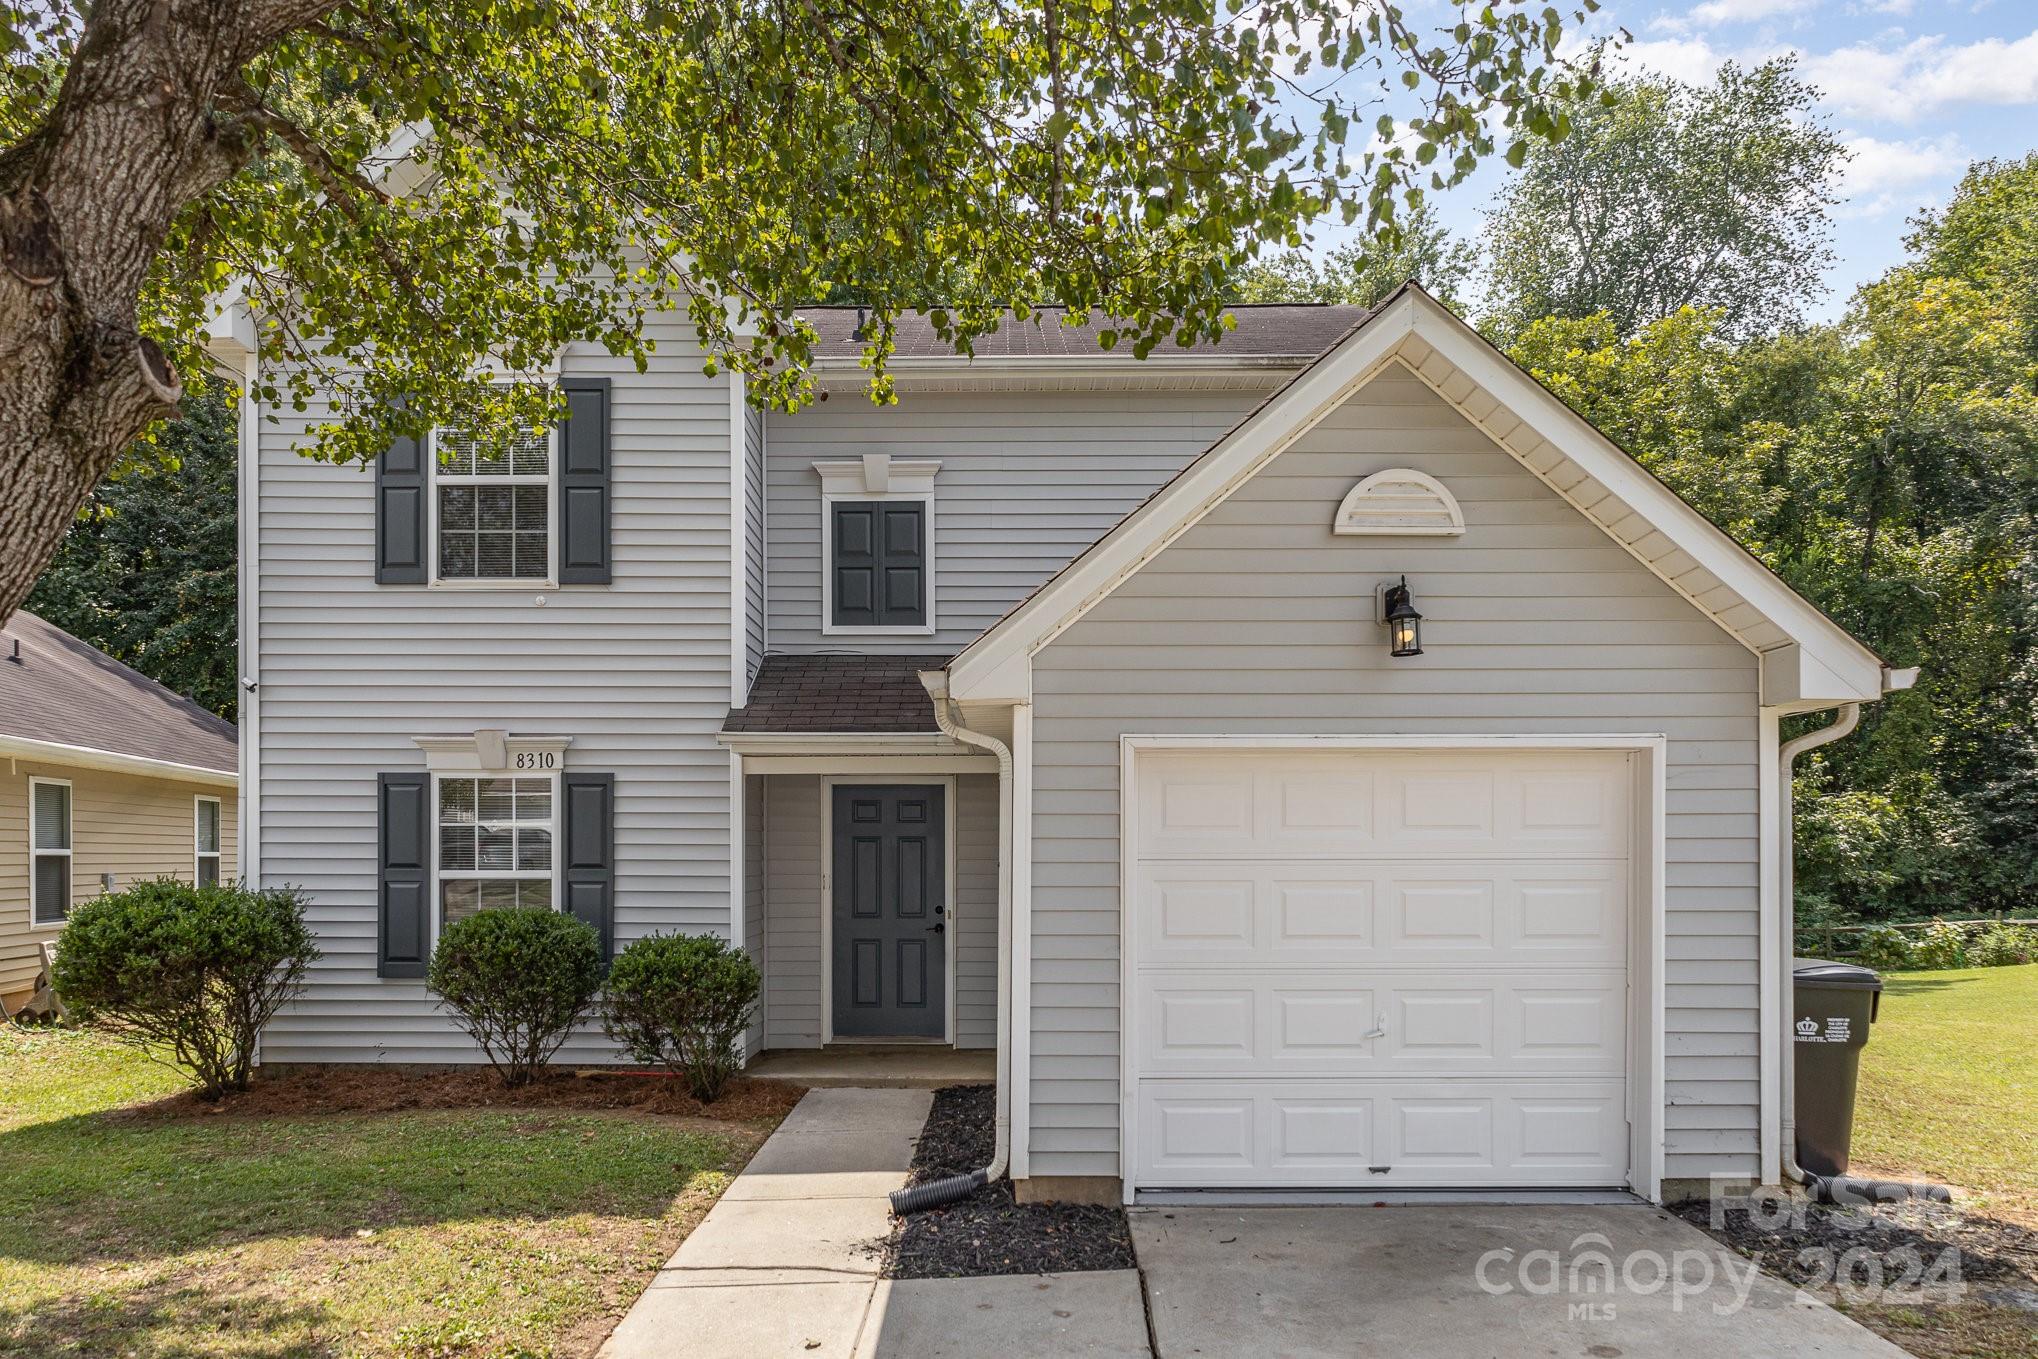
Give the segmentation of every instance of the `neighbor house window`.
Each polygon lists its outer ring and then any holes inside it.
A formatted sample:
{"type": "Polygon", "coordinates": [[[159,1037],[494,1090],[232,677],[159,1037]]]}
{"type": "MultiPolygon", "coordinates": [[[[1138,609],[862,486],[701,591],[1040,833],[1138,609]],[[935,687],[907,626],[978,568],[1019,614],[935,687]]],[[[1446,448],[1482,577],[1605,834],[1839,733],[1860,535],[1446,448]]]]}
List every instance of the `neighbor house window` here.
{"type": "Polygon", "coordinates": [[[480,439],[467,430],[441,428],[432,435],[436,577],[442,581],[549,581],[553,575],[552,520],[554,433],[524,434],[505,442],[480,439]]]}
{"type": "Polygon", "coordinates": [[[440,777],[438,779],[438,836],[439,924],[441,928],[481,910],[512,905],[553,907],[557,796],[555,777],[440,777]]]}
{"type": "Polygon", "coordinates": [[[217,798],[201,796],[195,799],[195,881],[201,885],[217,884],[220,880],[221,842],[221,801],[217,798]]]}
{"type": "Polygon", "coordinates": [[[71,899],[72,867],[72,787],[67,781],[31,778],[29,782],[30,802],[30,833],[33,923],[40,925],[60,924],[67,918],[71,899]]]}

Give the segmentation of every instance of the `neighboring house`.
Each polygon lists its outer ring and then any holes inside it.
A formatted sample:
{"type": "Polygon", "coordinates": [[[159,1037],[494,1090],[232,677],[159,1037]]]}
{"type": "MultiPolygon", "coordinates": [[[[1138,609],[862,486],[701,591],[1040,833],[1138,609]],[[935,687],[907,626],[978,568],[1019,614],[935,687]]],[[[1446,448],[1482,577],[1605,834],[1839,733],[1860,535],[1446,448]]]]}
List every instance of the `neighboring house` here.
{"type": "MultiPolygon", "coordinates": [[[[444,921],[510,900],[572,910],[615,947],[655,930],[727,933],[753,952],[766,983],[752,1050],[880,1041],[996,1047],[1010,1064],[1013,1174],[1027,1196],[1112,1197],[1165,1189],[1630,1188],[1646,1196],[1711,1175],[1777,1179],[1785,980],[1782,715],[1872,701],[1905,682],[1422,291],[1408,287],[1377,308],[1251,307],[1226,342],[1137,359],[1097,349],[1090,328],[1010,323],[964,362],[909,322],[895,364],[898,405],[861,401],[854,312],[813,310],[830,402],[767,420],[728,376],[705,378],[682,319],[661,324],[650,370],[574,347],[559,363],[572,419],[500,461],[477,460],[455,431],[354,472],[298,458],[293,447],[326,412],[273,410],[244,423],[247,873],[307,888],[324,958],[263,1041],[267,1062],[464,1062],[478,1055],[427,995],[421,974],[444,921]],[[1391,655],[1384,589],[1405,583],[1421,654],[1391,655]]],[[[614,1057],[593,1030],[565,1049],[573,1063],[614,1057]]]]}
{"type": "Polygon", "coordinates": [[[72,907],[98,894],[164,875],[206,881],[232,878],[237,870],[237,738],[234,726],[26,611],[17,611],[0,631],[0,758],[6,761],[0,792],[0,999],[11,1009],[32,991],[40,969],[40,944],[57,938],[72,907]]]}

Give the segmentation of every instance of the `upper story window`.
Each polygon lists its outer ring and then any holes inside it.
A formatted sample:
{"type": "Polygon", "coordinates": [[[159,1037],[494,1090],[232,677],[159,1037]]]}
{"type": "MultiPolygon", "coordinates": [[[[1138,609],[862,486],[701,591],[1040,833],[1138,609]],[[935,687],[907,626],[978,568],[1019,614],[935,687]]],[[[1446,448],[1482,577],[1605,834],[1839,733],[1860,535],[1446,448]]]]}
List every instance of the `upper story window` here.
{"type": "Polygon", "coordinates": [[[470,431],[442,427],[434,432],[428,464],[432,471],[436,578],[441,581],[549,581],[554,578],[553,485],[556,431],[521,435],[505,443],[479,441],[470,431]]]}
{"type": "Polygon", "coordinates": [[[930,460],[896,460],[885,454],[870,454],[860,459],[814,463],[822,481],[823,563],[823,633],[926,635],[935,631],[934,478],[941,464],[930,460]]]}
{"type": "Polygon", "coordinates": [[[199,796],[195,800],[194,809],[195,829],[195,881],[201,885],[217,884],[220,880],[221,850],[221,800],[214,797],[199,796]]]}
{"type": "Polygon", "coordinates": [[[67,918],[71,902],[72,874],[72,785],[66,781],[31,777],[29,781],[32,900],[32,922],[37,925],[59,925],[67,918]]]}
{"type": "Polygon", "coordinates": [[[437,800],[439,929],[484,909],[514,905],[551,908],[555,903],[554,876],[557,817],[557,775],[439,778],[437,800]]]}

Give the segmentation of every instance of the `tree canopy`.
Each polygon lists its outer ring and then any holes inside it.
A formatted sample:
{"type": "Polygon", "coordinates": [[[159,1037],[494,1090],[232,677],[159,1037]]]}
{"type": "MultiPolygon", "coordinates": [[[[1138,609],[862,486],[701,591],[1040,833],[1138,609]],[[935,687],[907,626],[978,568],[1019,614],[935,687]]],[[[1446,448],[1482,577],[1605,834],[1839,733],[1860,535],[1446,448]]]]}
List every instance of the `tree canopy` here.
{"type": "Polygon", "coordinates": [[[1413,22],[1391,0],[1271,0],[1241,8],[1206,0],[418,0],[0,0],[0,368],[0,477],[13,530],[0,548],[0,617],[22,598],[71,514],[131,438],[177,409],[210,306],[223,289],[242,290],[259,315],[264,403],[325,404],[308,451],[331,460],[364,459],[444,418],[526,428],[554,414],[543,386],[487,380],[540,375],[570,341],[645,360],[648,317],[677,310],[692,320],[714,367],[740,370],[764,405],[806,400],[811,334],[789,311],[849,280],[869,302],[873,394],[899,309],[936,303],[935,328],[965,348],[1006,308],[1050,301],[1115,317],[1101,340],[1138,350],[1221,332],[1231,276],[1265,243],[1294,247],[1324,213],[1378,229],[1500,148],[1560,135],[1590,76],[1559,56],[1568,16],[1516,0],[1463,8],[1439,30],[1413,22]]]}
{"type": "Polygon", "coordinates": [[[1623,338],[1687,305],[1711,309],[1720,334],[1745,339],[1798,320],[1832,258],[1828,212],[1848,153],[1816,109],[1816,92],[1796,78],[1791,58],[1779,58],[1748,69],[1728,62],[1702,87],[1660,78],[1626,77],[1577,109],[1570,135],[1556,143],[1522,146],[1522,166],[1500,195],[1489,225],[1491,328],[1509,337],[1544,317],[1581,318],[1604,312],[1623,338]]]}
{"type": "Polygon", "coordinates": [[[1801,906],[1816,920],[2019,909],[2038,888],[2038,363],[2033,363],[2031,222],[2038,219],[2038,158],[1973,166],[1945,211],[1918,219],[1910,259],[1860,291],[1839,323],[1735,341],[1720,309],[1683,308],[1624,337],[1610,314],[1531,323],[1512,349],[1520,362],[1893,664],[1923,667],[1917,687],[1865,710],[1862,736],[1823,749],[1803,767],[1801,906]]]}
{"type": "Polygon", "coordinates": [[[1372,306],[1405,281],[1414,280],[1447,304],[1462,307],[1479,257],[1475,245],[1455,238],[1438,218],[1433,204],[1425,202],[1377,237],[1351,241],[1331,251],[1321,265],[1305,250],[1288,250],[1252,265],[1238,277],[1237,300],[1244,303],[1311,302],[1372,306]]]}

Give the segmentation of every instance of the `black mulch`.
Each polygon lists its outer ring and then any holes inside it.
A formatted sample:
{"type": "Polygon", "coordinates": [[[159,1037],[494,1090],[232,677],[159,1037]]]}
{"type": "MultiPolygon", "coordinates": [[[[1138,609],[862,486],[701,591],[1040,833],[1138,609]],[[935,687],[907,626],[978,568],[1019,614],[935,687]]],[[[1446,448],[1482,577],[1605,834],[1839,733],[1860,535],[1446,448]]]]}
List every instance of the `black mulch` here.
{"type": "MultiPolygon", "coordinates": [[[[1109,1206],[1016,1203],[1008,1180],[984,1187],[962,1201],[905,1217],[881,1246],[885,1277],[899,1279],[947,1278],[1125,1269],[1134,1267],[1128,1224],[1122,1208],[1109,1206]]],[[[993,1150],[995,1093],[992,1086],[953,1086],[936,1091],[930,1115],[916,1147],[909,1184],[918,1184],[972,1171],[988,1164],[993,1150]]]]}
{"type": "Polygon", "coordinates": [[[1723,1222],[1715,1224],[1712,1204],[1699,1200],[1676,1205],[1672,1211],[1757,1262],[1765,1270],[1798,1285],[1820,1285],[1831,1281],[1835,1260],[1851,1275],[1851,1282],[1913,1280],[1943,1258],[1950,1247],[1957,1250],[1958,1279],[1965,1283],[2027,1287],[2038,1280],[2038,1231],[2017,1223],[1963,1212],[1958,1206],[1913,1200],[1861,1209],[1795,1201],[1786,1206],[1770,1204],[1752,1211],[1742,1207],[1726,1207],[1723,1222]]]}

